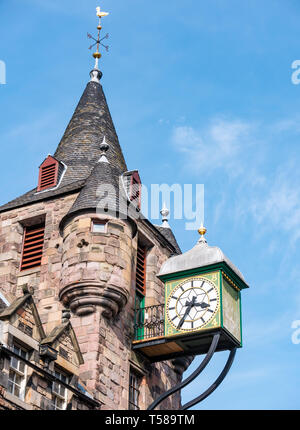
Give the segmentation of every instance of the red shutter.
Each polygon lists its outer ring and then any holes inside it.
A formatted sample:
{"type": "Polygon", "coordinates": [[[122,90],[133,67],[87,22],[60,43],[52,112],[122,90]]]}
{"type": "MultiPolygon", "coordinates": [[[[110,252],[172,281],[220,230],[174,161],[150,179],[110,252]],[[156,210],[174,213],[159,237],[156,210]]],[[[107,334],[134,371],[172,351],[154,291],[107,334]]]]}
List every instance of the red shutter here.
{"type": "Polygon", "coordinates": [[[40,224],[42,225],[28,227],[24,227],[24,238],[22,258],[21,266],[21,270],[24,270],[40,266],[43,253],[44,238],[45,224],[40,224]]]}
{"type": "Polygon", "coordinates": [[[139,244],[137,252],[136,278],[136,287],[138,291],[144,295],[146,295],[146,249],[142,247],[139,244]]]}
{"type": "Polygon", "coordinates": [[[57,185],[59,166],[59,164],[57,160],[50,156],[47,157],[47,158],[40,167],[39,180],[38,187],[38,191],[41,191],[48,188],[51,188],[57,185]]]}

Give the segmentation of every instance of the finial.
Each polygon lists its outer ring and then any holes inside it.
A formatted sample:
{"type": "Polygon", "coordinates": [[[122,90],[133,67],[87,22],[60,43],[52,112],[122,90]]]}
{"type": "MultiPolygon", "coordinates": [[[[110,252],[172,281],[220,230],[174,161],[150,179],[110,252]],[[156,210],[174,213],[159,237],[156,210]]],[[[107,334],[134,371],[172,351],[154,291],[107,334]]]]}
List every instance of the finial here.
{"type": "Polygon", "coordinates": [[[102,152],[100,159],[99,158],[98,162],[102,162],[109,163],[109,162],[106,156],[106,153],[109,149],[109,145],[106,141],[106,137],[104,136],[102,143],[100,145],[100,149],[102,152]]]}
{"type": "Polygon", "coordinates": [[[99,19],[99,23],[97,27],[98,32],[98,36],[97,39],[93,37],[90,33],[87,34],[88,38],[93,39],[95,43],[90,46],[89,49],[92,49],[96,44],[96,52],[93,53],[93,57],[95,58],[95,66],[91,73],[90,72],[91,80],[91,81],[100,83],[99,82],[102,76],[102,74],[99,70],[99,59],[103,56],[100,52],[100,45],[102,46],[108,51],[109,47],[103,44],[102,42],[103,40],[108,38],[110,36],[107,34],[102,38],[100,38],[100,34],[102,27],[101,22],[101,18],[106,16],[110,14],[106,12],[102,12],[100,7],[96,7],[96,14],[99,19]]]}
{"type": "Polygon", "coordinates": [[[198,228],[198,232],[201,236],[198,242],[199,243],[207,243],[207,242],[204,236],[206,234],[207,230],[203,225],[203,222],[201,222],[201,225],[199,229],[198,228]]]}
{"type": "Polygon", "coordinates": [[[170,213],[170,212],[167,208],[165,202],[163,203],[163,207],[160,212],[162,216],[162,227],[169,228],[170,228],[168,221],[168,216],[170,213]]]}

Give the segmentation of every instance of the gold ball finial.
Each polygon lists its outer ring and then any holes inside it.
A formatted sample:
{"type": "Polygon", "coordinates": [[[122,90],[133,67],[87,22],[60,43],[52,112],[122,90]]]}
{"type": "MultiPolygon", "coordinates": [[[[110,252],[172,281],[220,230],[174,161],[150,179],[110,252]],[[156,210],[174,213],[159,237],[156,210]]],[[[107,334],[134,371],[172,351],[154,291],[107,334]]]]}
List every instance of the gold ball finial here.
{"type": "Polygon", "coordinates": [[[101,53],[97,52],[96,51],[93,55],[94,58],[96,59],[100,59],[102,55],[101,53]]]}
{"type": "Polygon", "coordinates": [[[198,233],[202,236],[204,236],[206,234],[207,230],[203,225],[202,223],[201,226],[198,230],[198,233]]]}

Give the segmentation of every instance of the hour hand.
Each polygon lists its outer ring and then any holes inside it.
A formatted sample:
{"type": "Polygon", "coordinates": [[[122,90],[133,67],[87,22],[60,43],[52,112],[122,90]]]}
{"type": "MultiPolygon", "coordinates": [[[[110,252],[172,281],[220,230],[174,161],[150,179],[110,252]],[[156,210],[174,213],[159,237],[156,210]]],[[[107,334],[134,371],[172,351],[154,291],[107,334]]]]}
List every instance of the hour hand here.
{"type": "Polygon", "coordinates": [[[210,306],[209,304],[205,303],[195,303],[194,306],[196,307],[200,307],[204,309],[210,306]]]}

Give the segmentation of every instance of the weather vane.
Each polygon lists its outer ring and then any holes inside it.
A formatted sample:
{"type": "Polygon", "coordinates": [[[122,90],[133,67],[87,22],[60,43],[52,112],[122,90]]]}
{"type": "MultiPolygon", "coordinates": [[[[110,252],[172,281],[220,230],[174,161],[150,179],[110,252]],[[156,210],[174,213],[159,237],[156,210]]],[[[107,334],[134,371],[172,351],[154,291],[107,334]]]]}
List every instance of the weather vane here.
{"type": "Polygon", "coordinates": [[[96,7],[96,13],[99,18],[99,23],[97,27],[98,32],[98,36],[96,40],[90,33],[87,34],[88,38],[92,39],[96,42],[90,46],[89,49],[92,49],[96,44],[97,48],[96,51],[93,55],[96,61],[95,65],[95,69],[98,69],[98,62],[102,55],[100,52],[100,45],[103,46],[108,52],[109,47],[105,45],[102,43],[104,39],[108,39],[109,35],[110,34],[106,34],[103,38],[100,38],[101,28],[102,30],[101,22],[101,18],[109,15],[110,14],[106,12],[102,12],[100,7],[96,7]]]}

